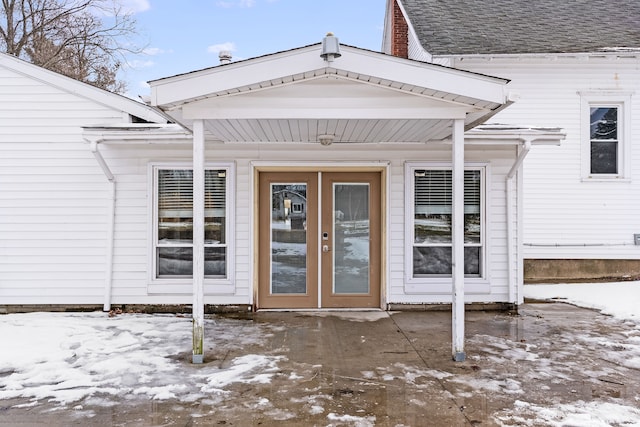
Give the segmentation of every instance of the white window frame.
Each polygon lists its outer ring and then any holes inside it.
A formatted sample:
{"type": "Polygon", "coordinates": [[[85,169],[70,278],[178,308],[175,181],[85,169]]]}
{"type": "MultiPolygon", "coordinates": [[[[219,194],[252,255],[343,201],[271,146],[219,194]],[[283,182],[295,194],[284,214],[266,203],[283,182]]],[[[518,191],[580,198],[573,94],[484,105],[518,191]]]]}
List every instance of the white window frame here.
{"type": "Polygon", "coordinates": [[[303,213],[304,209],[303,208],[303,204],[301,203],[292,203],[291,212],[294,213],[303,213]]]}
{"type": "Polygon", "coordinates": [[[632,108],[631,101],[632,92],[606,91],[592,91],[588,92],[577,92],[580,96],[580,117],[581,163],[582,182],[625,181],[630,180],[630,159],[631,123],[631,112],[632,108]],[[591,122],[590,115],[591,108],[599,107],[614,107],[618,109],[617,168],[617,174],[591,174],[591,137],[590,126],[591,122]]]}
{"type": "MultiPolygon", "coordinates": [[[[409,294],[439,294],[450,295],[452,291],[452,276],[413,277],[413,262],[415,205],[414,200],[415,185],[414,176],[416,170],[452,170],[452,164],[447,162],[405,162],[405,286],[405,292],[409,294]]],[[[491,176],[490,165],[485,162],[466,162],[464,170],[479,170],[481,177],[481,204],[480,208],[481,216],[481,252],[480,269],[481,273],[479,277],[465,277],[465,292],[471,294],[486,294],[491,292],[489,268],[491,255],[489,245],[490,240],[488,227],[490,210],[487,205],[487,200],[490,200],[490,188],[491,176]]]]}
{"type": "MultiPolygon", "coordinates": [[[[148,293],[153,294],[192,294],[193,278],[189,277],[157,277],[157,261],[156,252],[158,237],[158,218],[157,214],[158,192],[158,171],[164,169],[186,169],[191,170],[194,165],[190,162],[154,162],[148,164],[148,205],[149,211],[148,215],[150,227],[148,241],[148,293]]],[[[226,277],[205,277],[205,294],[233,294],[235,290],[235,186],[236,176],[234,163],[225,163],[209,162],[205,164],[205,169],[220,170],[226,170],[225,206],[226,266],[226,277]]]]}

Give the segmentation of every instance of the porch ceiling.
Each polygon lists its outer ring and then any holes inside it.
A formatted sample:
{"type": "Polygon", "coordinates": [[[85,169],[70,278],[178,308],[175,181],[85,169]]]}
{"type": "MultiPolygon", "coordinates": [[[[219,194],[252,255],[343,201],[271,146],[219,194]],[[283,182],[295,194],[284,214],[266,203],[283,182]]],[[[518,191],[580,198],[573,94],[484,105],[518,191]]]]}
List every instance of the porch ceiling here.
{"type": "Polygon", "coordinates": [[[452,119],[464,119],[466,127],[470,128],[492,116],[507,103],[503,88],[507,80],[474,74],[435,65],[405,60],[351,47],[343,47],[343,56],[330,64],[319,57],[319,45],[239,62],[152,82],[152,102],[188,129],[196,119],[203,119],[208,139],[226,142],[317,142],[322,135],[331,135],[336,143],[418,142],[438,141],[449,138],[452,132],[452,119]],[[267,77],[257,82],[255,76],[267,77]],[[294,71],[285,75],[282,70],[294,71]]]}

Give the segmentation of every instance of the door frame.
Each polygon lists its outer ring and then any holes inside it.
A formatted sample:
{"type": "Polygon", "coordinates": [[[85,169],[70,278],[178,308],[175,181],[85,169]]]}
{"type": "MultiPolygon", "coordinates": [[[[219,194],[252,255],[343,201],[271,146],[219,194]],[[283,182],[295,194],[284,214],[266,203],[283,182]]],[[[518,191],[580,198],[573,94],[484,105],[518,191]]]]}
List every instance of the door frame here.
{"type": "MultiPolygon", "coordinates": [[[[260,270],[259,265],[259,198],[260,173],[267,172],[356,172],[380,172],[380,178],[380,265],[379,271],[380,293],[380,306],[375,308],[385,309],[387,299],[389,278],[388,260],[389,236],[388,230],[390,229],[389,220],[389,173],[390,161],[358,162],[342,162],[338,163],[328,162],[284,162],[250,161],[251,195],[252,207],[250,211],[250,225],[249,230],[251,242],[251,259],[249,272],[251,279],[251,303],[254,310],[273,310],[260,307],[258,303],[258,290],[260,270]]],[[[315,307],[310,309],[306,308],[301,310],[334,310],[336,309],[315,307]]],[[[274,309],[290,311],[295,310],[295,308],[274,309]]],[[[404,200],[403,195],[399,198],[404,200]]]]}

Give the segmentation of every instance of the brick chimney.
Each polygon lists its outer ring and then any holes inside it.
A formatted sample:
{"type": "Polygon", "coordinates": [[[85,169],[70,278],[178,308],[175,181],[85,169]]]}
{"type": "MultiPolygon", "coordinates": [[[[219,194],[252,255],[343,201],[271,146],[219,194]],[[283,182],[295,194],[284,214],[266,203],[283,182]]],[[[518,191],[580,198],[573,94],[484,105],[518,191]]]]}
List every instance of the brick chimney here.
{"type": "Polygon", "coordinates": [[[391,46],[391,54],[403,58],[408,58],[408,25],[398,4],[398,0],[394,0],[391,30],[392,35],[391,46]]]}

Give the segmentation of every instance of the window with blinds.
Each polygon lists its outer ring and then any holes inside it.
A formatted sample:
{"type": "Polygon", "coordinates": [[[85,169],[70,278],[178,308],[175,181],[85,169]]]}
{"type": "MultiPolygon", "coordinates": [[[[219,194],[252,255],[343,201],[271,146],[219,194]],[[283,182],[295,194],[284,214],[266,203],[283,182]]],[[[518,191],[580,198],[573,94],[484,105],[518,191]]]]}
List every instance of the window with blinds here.
{"type": "MultiPolygon", "coordinates": [[[[192,277],[193,237],[193,174],[191,169],[168,169],[158,168],[156,175],[157,182],[156,213],[157,234],[156,245],[156,274],[157,278],[168,277],[192,277]]],[[[222,277],[226,276],[227,182],[227,171],[223,169],[206,169],[205,174],[205,276],[222,277]]]]}
{"type": "MultiPolygon", "coordinates": [[[[452,255],[452,171],[447,169],[415,169],[413,173],[413,277],[451,276],[452,255]]],[[[464,171],[464,225],[465,257],[465,275],[481,276],[482,234],[482,169],[469,169],[464,171]]]]}

